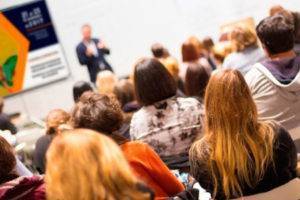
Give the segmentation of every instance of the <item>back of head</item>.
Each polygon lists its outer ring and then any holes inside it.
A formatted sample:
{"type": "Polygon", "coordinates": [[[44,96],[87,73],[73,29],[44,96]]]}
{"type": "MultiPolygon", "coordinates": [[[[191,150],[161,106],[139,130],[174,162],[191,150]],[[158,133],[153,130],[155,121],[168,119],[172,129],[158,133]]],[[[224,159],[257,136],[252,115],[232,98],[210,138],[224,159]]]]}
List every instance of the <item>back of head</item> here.
{"type": "Polygon", "coordinates": [[[159,43],[156,43],[151,46],[151,51],[154,57],[160,59],[158,58],[162,58],[164,57],[165,49],[163,45],[159,43]]]}
{"type": "Polygon", "coordinates": [[[231,40],[237,51],[243,51],[244,49],[248,47],[257,45],[257,39],[255,31],[251,29],[247,26],[241,26],[241,25],[234,28],[229,35],[229,39],[231,40]]]}
{"type": "Polygon", "coordinates": [[[104,71],[99,72],[97,76],[96,85],[100,94],[104,94],[108,95],[113,93],[113,91],[114,87],[118,80],[115,74],[112,72],[108,70],[104,70],[104,71]]]}
{"type": "Polygon", "coordinates": [[[183,43],[181,47],[182,59],[183,62],[192,62],[197,61],[200,57],[201,55],[200,48],[202,48],[202,45],[200,41],[195,37],[190,37],[183,43]]]}
{"type": "MultiPolygon", "coordinates": [[[[242,196],[242,189],[245,184],[251,187],[255,187],[264,174],[265,169],[272,159],[273,130],[272,126],[266,123],[258,123],[256,106],[252,98],[251,93],[241,73],[236,70],[225,70],[223,71],[218,71],[212,75],[207,86],[205,97],[205,108],[206,112],[205,121],[205,135],[204,139],[207,143],[210,151],[209,166],[214,182],[214,196],[219,189],[217,185],[221,186],[227,198],[234,196],[242,196]],[[251,154],[251,160],[249,157],[251,154]]],[[[201,155],[196,142],[189,152],[193,155],[201,155]]]]}
{"type": "Polygon", "coordinates": [[[71,116],[70,115],[70,114],[65,111],[61,109],[55,109],[51,111],[50,111],[47,117],[46,123],[47,125],[47,129],[46,133],[50,135],[50,134],[54,134],[58,133],[58,130],[61,125],[68,124],[69,121],[71,116]]]}
{"type": "Polygon", "coordinates": [[[77,102],[82,94],[87,91],[93,91],[93,89],[89,83],[84,81],[79,81],[75,83],[73,87],[73,97],[75,102],[77,102]]]}
{"type": "Polygon", "coordinates": [[[213,38],[206,36],[208,37],[206,37],[202,40],[203,48],[207,50],[209,53],[211,51],[214,45],[214,43],[212,39],[213,38]]]}
{"type": "Polygon", "coordinates": [[[122,109],[124,105],[135,100],[134,87],[131,81],[127,79],[120,79],[115,86],[113,91],[116,97],[121,105],[122,109]]]}
{"type": "Polygon", "coordinates": [[[257,25],[256,30],[258,36],[263,46],[267,51],[270,55],[273,55],[286,52],[292,50],[294,45],[294,26],[287,21],[285,17],[279,14],[277,15],[271,16],[264,19],[257,25]]]}
{"type": "Polygon", "coordinates": [[[12,180],[12,179],[17,177],[16,173],[14,171],[16,165],[16,161],[13,149],[9,143],[1,136],[0,137],[0,184],[12,180]]]}
{"type": "Polygon", "coordinates": [[[176,59],[172,57],[168,57],[166,58],[161,60],[161,61],[168,71],[173,77],[176,80],[178,80],[179,76],[179,67],[178,63],[176,59]]]}
{"type": "Polygon", "coordinates": [[[115,131],[119,129],[122,124],[123,120],[123,116],[122,111],[118,102],[114,99],[107,96],[91,92],[88,92],[83,94],[79,101],[75,106],[72,113],[72,123],[75,128],[86,128],[94,130],[103,133],[110,134],[115,131]]]}
{"type": "Polygon", "coordinates": [[[185,79],[185,91],[186,95],[190,96],[201,97],[199,98],[204,98],[205,89],[209,79],[209,75],[204,67],[199,63],[190,63],[187,68],[185,79]]]}
{"type": "Polygon", "coordinates": [[[155,103],[166,99],[175,95],[176,93],[176,86],[175,81],[172,76],[163,65],[161,62],[156,59],[152,58],[141,58],[136,64],[134,68],[134,78],[135,92],[137,99],[141,105],[151,105],[155,103]]]}
{"type": "Polygon", "coordinates": [[[55,138],[51,144],[47,153],[46,187],[47,197],[48,200],[61,199],[69,200],[78,199],[109,199],[113,200],[124,199],[149,199],[148,195],[143,194],[137,190],[137,180],[133,174],[119,147],[109,138],[92,130],[82,129],[67,131],[55,138]]]}

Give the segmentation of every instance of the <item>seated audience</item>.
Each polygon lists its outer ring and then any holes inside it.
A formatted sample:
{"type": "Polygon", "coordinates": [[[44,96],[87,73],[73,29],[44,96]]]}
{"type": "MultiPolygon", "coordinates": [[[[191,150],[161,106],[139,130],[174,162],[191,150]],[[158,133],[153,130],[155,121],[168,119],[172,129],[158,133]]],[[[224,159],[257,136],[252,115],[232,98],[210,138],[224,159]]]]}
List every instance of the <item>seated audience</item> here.
{"type": "Polygon", "coordinates": [[[194,97],[198,99],[201,103],[203,102],[205,90],[210,76],[202,65],[198,63],[192,63],[188,65],[185,80],[185,92],[187,96],[194,97]]]}
{"type": "Polygon", "coordinates": [[[13,124],[8,116],[4,113],[3,114],[4,101],[3,97],[0,96],[0,130],[8,130],[12,133],[10,134],[16,134],[18,130],[17,129],[14,124],[13,124]]]}
{"type": "Polygon", "coordinates": [[[120,145],[124,155],[137,177],[150,187],[155,193],[156,198],[164,198],[174,196],[178,193],[183,191],[184,189],[183,185],[179,182],[159,157],[147,144],[135,141],[130,141],[114,132],[119,129],[123,121],[123,117],[121,109],[118,103],[114,99],[107,96],[94,93],[85,93],[81,98],[79,102],[75,105],[72,116],[73,126],[76,128],[88,128],[105,134],[113,139],[116,143],[120,145]]]}
{"type": "Polygon", "coordinates": [[[45,172],[46,160],[46,154],[47,150],[53,139],[60,131],[59,129],[61,125],[64,125],[68,123],[70,119],[70,115],[63,110],[59,109],[51,110],[47,117],[46,122],[46,134],[40,137],[37,141],[35,145],[35,149],[33,158],[33,162],[37,170],[42,174],[45,172]]]}
{"type": "Polygon", "coordinates": [[[73,87],[73,98],[75,103],[77,102],[82,94],[87,91],[93,91],[93,89],[91,85],[90,84],[90,83],[83,81],[79,81],[75,83],[73,87]]]}
{"type": "Polygon", "coordinates": [[[263,50],[258,46],[255,31],[252,31],[249,27],[245,26],[238,26],[233,29],[229,35],[229,39],[230,39],[236,51],[226,56],[223,63],[223,68],[227,68],[236,69],[238,70],[244,75],[251,69],[252,65],[265,59],[265,56],[263,50]]]}
{"type": "Polygon", "coordinates": [[[208,84],[205,96],[205,134],[202,139],[194,143],[190,150],[191,173],[204,189],[211,193],[214,199],[231,199],[258,193],[265,192],[284,184],[296,177],[297,156],[295,146],[292,139],[286,130],[273,122],[258,121],[258,115],[255,104],[252,98],[251,93],[241,73],[236,70],[223,70],[213,74],[208,84]]]}
{"type": "Polygon", "coordinates": [[[138,112],[134,113],[130,127],[130,135],[133,140],[139,140],[148,144],[165,160],[166,157],[172,157],[171,160],[182,159],[186,158],[186,163],[188,166],[188,150],[195,139],[201,135],[202,129],[202,120],[203,110],[202,105],[195,98],[182,98],[176,96],[176,85],[174,80],[171,75],[158,60],[149,58],[143,58],[138,61],[135,67],[134,74],[134,79],[135,91],[138,102],[143,106],[138,112]]]}
{"type": "Polygon", "coordinates": [[[52,200],[63,199],[63,200],[86,199],[108,199],[115,200],[119,199],[138,200],[148,200],[153,199],[150,190],[140,183],[140,182],[133,174],[121,151],[115,143],[109,138],[101,134],[91,130],[83,129],[76,129],[78,130],[67,131],[57,136],[53,141],[47,153],[46,187],[47,199],[52,200]]]}
{"type": "Polygon", "coordinates": [[[106,70],[98,73],[96,81],[96,86],[99,93],[102,94],[110,95],[113,94],[113,90],[118,80],[118,79],[114,73],[108,70],[106,70]]]}
{"type": "Polygon", "coordinates": [[[0,199],[17,199],[30,200],[44,200],[46,199],[44,183],[43,178],[39,176],[19,176],[15,170],[17,162],[13,149],[10,145],[4,138],[0,136],[0,199]]]}
{"type": "Polygon", "coordinates": [[[300,77],[299,73],[300,67],[300,56],[297,56],[293,50],[294,42],[294,34],[293,26],[281,15],[273,15],[275,16],[268,17],[261,21],[256,28],[257,34],[267,55],[268,59],[262,62],[255,64],[245,77],[252,93],[252,95],[257,106],[260,119],[265,120],[276,120],[286,129],[290,132],[293,139],[295,140],[300,138],[300,77]]]}
{"type": "Polygon", "coordinates": [[[182,44],[181,48],[182,58],[183,63],[181,64],[180,69],[179,75],[182,80],[185,80],[185,76],[187,67],[188,64],[193,63],[199,63],[204,66],[207,71],[210,74],[212,72],[212,68],[205,57],[204,58],[202,43],[195,37],[193,36],[189,38],[182,44]]]}

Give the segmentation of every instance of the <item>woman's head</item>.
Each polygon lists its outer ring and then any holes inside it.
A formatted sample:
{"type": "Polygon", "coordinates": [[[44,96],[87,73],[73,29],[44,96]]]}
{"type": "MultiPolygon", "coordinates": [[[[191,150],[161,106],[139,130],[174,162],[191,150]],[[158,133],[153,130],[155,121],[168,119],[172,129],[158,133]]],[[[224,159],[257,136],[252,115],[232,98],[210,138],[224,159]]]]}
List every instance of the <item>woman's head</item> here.
{"type": "Polygon", "coordinates": [[[82,94],[87,91],[93,91],[93,89],[89,83],[84,81],[79,81],[75,83],[73,87],[73,96],[75,103],[77,102],[82,94]]]}
{"type": "Polygon", "coordinates": [[[191,96],[196,96],[202,98],[204,98],[205,89],[209,79],[209,76],[206,70],[201,64],[197,63],[190,63],[187,68],[185,79],[185,91],[186,95],[191,96]]]}
{"type": "Polygon", "coordinates": [[[50,111],[47,117],[46,122],[47,129],[46,133],[50,135],[50,134],[54,134],[58,133],[59,128],[61,125],[68,124],[70,120],[70,114],[61,109],[57,109],[50,111]]]}
{"type": "Polygon", "coordinates": [[[194,62],[198,60],[201,56],[202,44],[197,38],[192,36],[193,37],[188,38],[182,45],[181,47],[182,59],[183,62],[194,62]]]}
{"type": "Polygon", "coordinates": [[[16,161],[14,151],[10,144],[1,136],[0,137],[0,184],[1,184],[7,181],[10,181],[10,179],[15,178],[16,174],[14,171],[16,165],[16,161]]]}
{"type": "Polygon", "coordinates": [[[161,61],[168,71],[173,77],[176,80],[180,79],[179,78],[179,67],[178,63],[176,59],[172,57],[168,57],[166,58],[161,60],[161,61]]]}
{"type": "Polygon", "coordinates": [[[242,51],[246,48],[248,47],[257,45],[257,38],[254,30],[251,30],[249,27],[245,26],[236,26],[231,32],[229,36],[230,41],[231,40],[237,51],[242,51]]]}
{"type": "Polygon", "coordinates": [[[122,109],[124,105],[135,100],[134,87],[132,83],[129,79],[122,79],[118,81],[113,90],[114,94],[118,100],[121,105],[122,109]]]}
{"type": "Polygon", "coordinates": [[[140,192],[136,189],[138,181],[133,174],[120,149],[111,139],[101,134],[91,130],[83,129],[76,129],[71,131],[67,131],[55,138],[51,144],[47,153],[46,184],[47,199],[51,200],[58,199],[64,199],[68,200],[77,199],[109,199],[113,200],[122,199],[149,199],[146,195],[140,192]]]}
{"type": "Polygon", "coordinates": [[[150,58],[141,58],[136,64],[134,68],[134,80],[135,92],[137,99],[141,105],[151,105],[155,103],[171,97],[175,95],[177,90],[175,81],[172,76],[163,65],[161,62],[156,59],[150,58]]]}
{"type": "Polygon", "coordinates": [[[108,134],[110,134],[119,129],[122,124],[123,120],[123,116],[122,111],[118,102],[114,99],[107,96],[91,92],[88,92],[83,94],[79,101],[75,106],[72,113],[72,121],[74,128],[85,128],[108,134]]]}
{"type": "MultiPolygon", "coordinates": [[[[210,151],[209,166],[214,182],[214,196],[218,190],[218,186],[221,186],[227,198],[234,196],[238,196],[242,195],[242,190],[244,184],[254,188],[263,175],[267,165],[272,161],[273,127],[271,124],[267,123],[258,122],[257,115],[257,110],[246,82],[240,72],[236,70],[221,70],[215,72],[211,77],[207,86],[205,96],[205,108],[206,112],[205,119],[205,135],[204,140],[208,143],[208,147],[210,151]]],[[[197,142],[192,147],[190,153],[196,157],[201,157],[201,153],[199,147],[202,142],[197,142]]]]}
{"type": "Polygon", "coordinates": [[[97,76],[96,85],[100,94],[104,94],[108,95],[113,93],[114,86],[115,86],[118,80],[115,74],[112,72],[108,70],[106,70],[98,73],[97,76]]]}

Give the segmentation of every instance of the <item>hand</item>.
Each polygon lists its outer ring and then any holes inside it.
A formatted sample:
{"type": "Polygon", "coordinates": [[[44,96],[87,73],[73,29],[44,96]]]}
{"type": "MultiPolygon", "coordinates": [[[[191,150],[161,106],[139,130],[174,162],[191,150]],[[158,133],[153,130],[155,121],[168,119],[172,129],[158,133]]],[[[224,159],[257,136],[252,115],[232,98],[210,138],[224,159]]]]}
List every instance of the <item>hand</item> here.
{"type": "Polygon", "coordinates": [[[86,50],[86,54],[89,58],[90,57],[93,55],[93,50],[92,52],[91,48],[87,48],[86,50]]]}
{"type": "Polygon", "coordinates": [[[106,47],[103,41],[99,41],[97,45],[98,48],[101,49],[106,47]]]}

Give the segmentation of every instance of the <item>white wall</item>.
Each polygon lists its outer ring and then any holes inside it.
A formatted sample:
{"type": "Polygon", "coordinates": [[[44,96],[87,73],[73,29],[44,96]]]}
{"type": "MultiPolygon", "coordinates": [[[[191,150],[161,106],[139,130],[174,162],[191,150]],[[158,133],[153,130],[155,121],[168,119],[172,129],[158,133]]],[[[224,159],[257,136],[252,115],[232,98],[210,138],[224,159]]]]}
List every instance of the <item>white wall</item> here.
{"type": "MultiPolygon", "coordinates": [[[[65,80],[34,89],[12,97],[7,98],[5,110],[8,112],[20,111],[36,117],[44,117],[48,111],[54,108],[59,108],[70,109],[73,103],[71,90],[73,82],[79,80],[88,80],[86,69],[79,66],[75,52],[75,47],[80,40],[80,28],[83,23],[90,23],[94,29],[94,36],[100,36],[111,49],[111,55],[109,59],[115,70],[118,75],[124,75],[131,72],[132,66],[136,59],[142,56],[150,55],[149,46],[155,42],[160,42],[167,46],[172,54],[180,59],[179,48],[181,43],[187,36],[194,35],[201,37],[210,35],[216,38],[221,24],[244,17],[253,16],[257,22],[267,15],[268,8],[275,4],[281,4],[287,8],[293,10],[300,9],[300,0],[250,0],[246,1],[240,0],[216,0],[212,1],[192,0],[48,0],[47,2],[61,42],[65,51],[72,75],[71,77],[65,80]]],[[[0,9],[7,7],[13,4],[26,2],[31,0],[0,0],[0,9]]]]}

